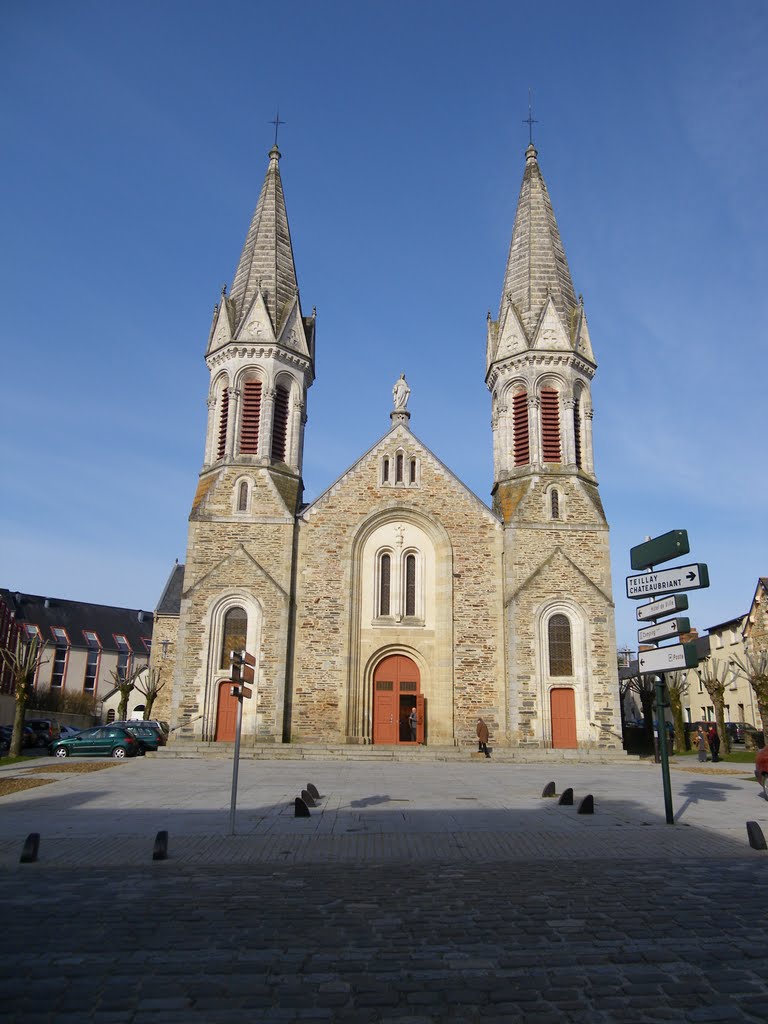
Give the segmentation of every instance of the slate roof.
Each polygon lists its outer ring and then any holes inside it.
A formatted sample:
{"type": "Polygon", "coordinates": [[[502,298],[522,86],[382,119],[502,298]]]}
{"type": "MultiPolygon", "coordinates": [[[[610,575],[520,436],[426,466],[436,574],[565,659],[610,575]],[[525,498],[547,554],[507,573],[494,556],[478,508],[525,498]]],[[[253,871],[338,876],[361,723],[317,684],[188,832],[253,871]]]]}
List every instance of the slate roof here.
{"type": "Polygon", "coordinates": [[[526,151],[526,163],[515,218],[501,299],[502,313],[508,296],[517,309],[528,337],[532,337],[547,299],[550,294],[570,337],[570,319],[577,302],[568,264],[547,188],[537,161],[537,151],[531,144],[526,151]]]}
{"type": "Polygon", "coordinates": [[[139,609],[130,609],[15,592],[0,587],[0,594],[19,622],[37,625],[44,639],[53,644],[54,638],[51,627],[65,628],[72,647],[85,649],[87,645],[82,630],[96,632],[103,650],[117,652],[118,648],[114,638],[114,634],[125,635],[132,652],[144,654],[148,653],[142,639],[151,641],[153,625],[153,613],[139,609]]]}
{"type": "Polygon", "coordinates": [[[290,303],[298,290],[298,286],[282,184],[278,163],[281,155],[275,145],[269,153],[269,164],[236,271],[229,298],[235,309],[235,331],[240,326],[250,309],[257,292],[261,290],[277,336],[290,303]]]}
{"type": "Polygon", "coordinates": [[[157,615],[179,615],[184,579],[184,565],[177,562],[173,568],[155,610],[157,615]]]}

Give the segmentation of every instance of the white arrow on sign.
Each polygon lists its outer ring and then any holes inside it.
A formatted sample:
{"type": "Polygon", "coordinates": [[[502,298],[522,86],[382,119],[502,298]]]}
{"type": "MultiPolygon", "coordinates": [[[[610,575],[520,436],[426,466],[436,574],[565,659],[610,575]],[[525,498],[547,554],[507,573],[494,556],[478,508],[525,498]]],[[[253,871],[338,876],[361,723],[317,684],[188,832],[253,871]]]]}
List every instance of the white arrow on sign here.
{"type": "Polygon", "coordinates": [[[686,644],[679,644],[654,650],[638,652],[638,674],[656,674],[669,671],[695,667],[698,663],[698,657],[695,642],[686,644]]]}
{"type": "Polygon", "coordinates": [[[671,612],[683,611],[688,609],[688,597],[684,594],[677,594],[669,597],[660,599],[649,604],[636,607],[636,617],[639,621],[650,620],[655,620],[671,612]]]}
{"type": "Polygon", "coordinates": [[[631,599],[639,599],[644,597],[680,591],[686,591],[709,586],[708,570],[706,564],[698,563],[665,570],[640,574],[626,577],[627,597],[631,599]]]}
{"type": "Polygon", "coordinates": [[[650,643],[655,643],[661,640],[670,638],[689,631],[690,627],[690,621],[688,618],[680,619],[674,618],[650,627],[638,630],[637,636],[639,644],[650,643]]]}

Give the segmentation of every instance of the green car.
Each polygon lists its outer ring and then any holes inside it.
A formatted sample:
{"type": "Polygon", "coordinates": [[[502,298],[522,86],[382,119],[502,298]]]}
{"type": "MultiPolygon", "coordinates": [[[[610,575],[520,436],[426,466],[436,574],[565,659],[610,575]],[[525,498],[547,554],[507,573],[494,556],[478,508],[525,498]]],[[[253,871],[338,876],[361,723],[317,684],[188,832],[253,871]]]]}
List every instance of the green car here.
{"type": "Polygon", "coordinates": [[[71,738],[58,740],[49,745],[49,753],[61,758],[72,756],[111,756],[117,759],[134,756],[142,752],[141,741],[124,728],[108,725],[84,730],[71,738]]]}
{"type": "Polygon", "coordinates": [[[132,722],[120,727],[139,740],[141,748],[139,753],[143,754],[148,750],[152,752],[157,751],[160,744],[160,738],[157,730],[150,726],[132,722]]]}

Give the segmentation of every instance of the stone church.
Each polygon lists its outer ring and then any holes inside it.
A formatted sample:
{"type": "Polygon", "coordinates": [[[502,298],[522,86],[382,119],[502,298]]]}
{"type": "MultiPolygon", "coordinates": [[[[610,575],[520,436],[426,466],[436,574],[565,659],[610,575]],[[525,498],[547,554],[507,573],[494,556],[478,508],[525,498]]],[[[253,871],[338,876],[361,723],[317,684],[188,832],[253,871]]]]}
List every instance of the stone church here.
{"type": "Polygon", "coordinates": [[[303,503],[302,466],[308,393],[315,376],[316,316],[302,310],[276,145],[271,151],[262,188],[231,286],[216,305],[205,356],[210,375],[204,460],[190,514],[186,563],[174,567],[156,611],[152,659],[168,681],[156,709],[186,738],[226,742],[234,737],[237,699],[230,694],[230,650],[244,648],[256,658],[252,698],[243,701],[242,743],[459,745],[473,743],[478,716],[486,720],[496,747],[620,748],[619,705],[607,521],[600,500],[593,459],[591,383],[596,367],[582,300],[577,298],[546,185],[532,144],[527,151],[498,316],[487,324],[486,382],[491,396],[494,472],[491,507],[479,500],[411,430],[406,378],[395,382],[389,430],[313,502],[303,503]]]}

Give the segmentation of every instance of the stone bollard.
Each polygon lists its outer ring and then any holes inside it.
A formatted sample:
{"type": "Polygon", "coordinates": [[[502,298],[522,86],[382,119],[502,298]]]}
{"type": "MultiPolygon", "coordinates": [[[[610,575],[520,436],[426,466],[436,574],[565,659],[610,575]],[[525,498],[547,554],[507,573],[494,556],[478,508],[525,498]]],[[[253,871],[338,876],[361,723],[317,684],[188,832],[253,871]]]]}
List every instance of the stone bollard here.
{"type": "Polygon", "coordinates": [[[566,788],[563,792],[558,801],[559,805],[572,806],[574,801],[572,788],[566,788]]]}
{"type": "Polygon", "coordinates": [[[306,784],[306,790],[315,801],[321,799],[319,792],[312,782],[306,784]]]}
{"type": "Polygon", "coordinates": [[[593,795],[589,794],[583,798],[579,805],[577,813],[580,814],[594,814],[594,800],[593,795]]]}
{"type": "Polygon", "coordinates": [[[30,833],[25,840],[20,858],[20,863],[31,863],[36,861],[39,849],[40,837],[40,833],[30,833]]]}
{"type": "Polygon", "coordinates": [[[556,787],[554,781],[549,781],[545,786],[542,792],[542,798],[551,798],[556,796],[556,787]]]}
{"type": "Polygon", "coordinates": [[[747,821],[746,825],[750,847],[757,850],[764,850],[768,848],[762,829],[756,821],[747,821]]]}
{"type": "Polygon", "coordinates": [[[301,798],[306,805],[310,808],[316,806],[314,799],[305,788],[301,793],[301,798]]]}
{"type": "Polygon", "coordinates": [[[309,808],[301,797],[297,797],[294,802],[295,817],[310,817],[310,812],[309,808]]]}
{"type": "Polygon", "coordinates": [[[168,830],[162,830],[157,832],[154,844],[152,860],[165,860],[168,856],[168,830]]]}

